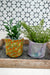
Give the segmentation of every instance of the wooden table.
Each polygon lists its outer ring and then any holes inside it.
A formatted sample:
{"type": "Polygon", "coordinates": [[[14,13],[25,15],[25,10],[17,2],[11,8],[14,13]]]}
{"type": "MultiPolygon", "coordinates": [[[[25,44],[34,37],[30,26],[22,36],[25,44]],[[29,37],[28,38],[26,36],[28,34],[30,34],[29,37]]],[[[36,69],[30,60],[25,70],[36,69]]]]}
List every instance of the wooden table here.
{"type": "Polygon", "coordinates": [[[0,49],[0,68],[37,68],[50,69],[50,53],[49,55],[46,51],[46,56],[45,57],[41,59],[37,59],[31,58],[31,57],[27,55],[28,45],[29,44],[28,41],[24,41],[24,44],[28,44],[26,45],[25,46],[23,50],[25,51],[23,51],[23,55],[17,58],[11,58],[7,56],[6,57],[5,49],[0,49]]]}

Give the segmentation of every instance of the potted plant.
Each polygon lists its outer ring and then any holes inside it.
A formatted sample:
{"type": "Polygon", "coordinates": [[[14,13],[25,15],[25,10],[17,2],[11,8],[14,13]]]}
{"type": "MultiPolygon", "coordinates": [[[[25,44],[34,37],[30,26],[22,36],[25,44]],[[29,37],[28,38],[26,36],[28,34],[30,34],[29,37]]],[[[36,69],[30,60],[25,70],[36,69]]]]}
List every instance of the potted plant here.
{"type": "Polygon", "coordinates": [[[50,28],[46,28],[46,31],[44,28],[44,19],[42,19],[39,24],[40,25],[32,26],[28,25],[24,22],[21,22],[21,24],[25,29],[26,30],[22,31],[25,35],[25,36],[29,38],[29,44],[28,55],[35,58],[41,58],[45,56],[46,48],[46,44],[49,40],[50,42],[50,28]]]}
{"type": "Polygon", "coordinates": [[[21,22],[19,21],[16,25],[12,26],[12,22],[13,20],[12,18],[9,22],[8,24],[8,22],[4,22],[4,27],[5,27],[7,32],[9,32],[7,34],[9,37],[9,39],[5,39],[6,47],[6,55],[10,56],[11,57],[17,57],[21,55],[22,55],[23,49],[23,40],[25,39],[18,39],[20,34],[20,32],[21,22]],[[5,25],[5,24],[6,24],[7,25],[5,25]]]}

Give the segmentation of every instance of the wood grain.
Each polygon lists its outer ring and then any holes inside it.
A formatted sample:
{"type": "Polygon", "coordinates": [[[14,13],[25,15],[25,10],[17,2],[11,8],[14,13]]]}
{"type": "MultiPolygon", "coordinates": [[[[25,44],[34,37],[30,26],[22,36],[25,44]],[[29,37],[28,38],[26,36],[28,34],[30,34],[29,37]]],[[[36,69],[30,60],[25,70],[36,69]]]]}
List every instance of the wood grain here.
{"type": "Polygon", "coordinates": [[[50,69],[50,60],[36,60],[30,59],[32,60],[28,59],[0,59],[0,68],[39,68],[46,69],[50,69]]]}
{"type": "Polygon", "coordinates": [[[28,44],[27,45],[29,44],[29,40],[24,40],[24,44],[28,44]]]}
{"type": "Polygon", "coordinates": [[[49,49],[50,51],[50,41],[49,43],[48,41],[47,46],[49,49]]]}

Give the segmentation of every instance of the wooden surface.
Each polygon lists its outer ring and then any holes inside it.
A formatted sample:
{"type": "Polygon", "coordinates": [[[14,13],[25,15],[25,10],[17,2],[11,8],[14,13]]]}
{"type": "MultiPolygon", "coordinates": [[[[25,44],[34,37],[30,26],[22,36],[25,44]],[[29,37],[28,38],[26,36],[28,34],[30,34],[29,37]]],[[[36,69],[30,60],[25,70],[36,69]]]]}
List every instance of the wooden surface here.
{"type": "MultiPolygon", "coordinates": [[[[2,59],[4,58],[1,59],[0,57],[0,68],[37,68],[50,69],[50,60],[46,60],[36,59],[13,59],[9,58],[11,59],[7,58],[2,59]]],[[[24,44],[29,44],[29,41],[28,40],[24,40],[24,44]]],[[[46,45],[49,47],[50,47],[50,43],[49,46],[48,45],[48,44],[46,45]]],[[[3,39],[2,41],[4,41],[3,39]]]]}
{"type": "Polygon", "coordinates": [[[29,44],[29,40],[24,40],[24,44],[29,44]]]}
{"type": "Polygon", "coordinates": [[[36,60],[24,59],[0,59],[0,68],[37,68],[50,69],[50,60],[36,60]]]}
{"type": "Polygon", "coordinates": [[[49,49],[50,51],[50,41],[49,43],[48,41],[47,46],[49,49]]]}

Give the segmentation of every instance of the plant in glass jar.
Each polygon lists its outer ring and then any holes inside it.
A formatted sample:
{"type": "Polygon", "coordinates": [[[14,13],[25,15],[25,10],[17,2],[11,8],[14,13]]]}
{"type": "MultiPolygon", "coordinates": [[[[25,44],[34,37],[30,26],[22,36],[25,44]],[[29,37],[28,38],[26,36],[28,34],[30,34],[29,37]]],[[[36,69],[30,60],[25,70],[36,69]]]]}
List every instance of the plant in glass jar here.
{"type": "Polygon", "coordinates": [[[20,20],[16,25],[12,26],[12,23],[13,19],[12,19],[8,22],[4,22],[4,27],[6,28],[7,34],[10,38],[11,39],[5,39],[6,47],[6,55],[10,56],[11,57],[17,57],[21,55],[23,51],[23,39],[18,39],[20,35],[20,30],[21,24],[20,20]],[[6,24],[6,25],[5,26],[5,24],[6,24]]]}

